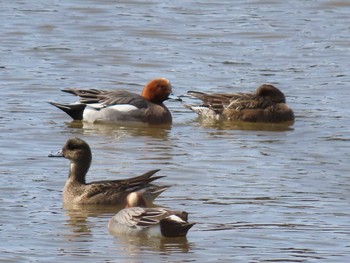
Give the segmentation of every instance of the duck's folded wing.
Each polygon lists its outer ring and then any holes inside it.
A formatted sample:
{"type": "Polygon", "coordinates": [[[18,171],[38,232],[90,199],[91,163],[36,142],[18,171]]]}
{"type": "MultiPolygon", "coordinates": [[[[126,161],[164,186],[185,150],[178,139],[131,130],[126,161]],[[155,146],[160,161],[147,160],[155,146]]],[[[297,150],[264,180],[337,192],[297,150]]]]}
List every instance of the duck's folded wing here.
{"type": "Polygon", "coordinates": [[[194,97],[199,99],[203,101],[204,105],[210,105],[214,103],[216,104],[218,103],[222,103],[226,101],[229,101],[231,97],[230,94],[219,93],[213,94],[209,94],[201,92],[195,91],[188,91],[187,94],[194,97]]]}
{"type": "Polygon", "coordinates": [[[145,228],[149,227],[153,225],[159,224],[160,220],[161,220],[168,216],[168,212],[166,209],[158,208],[151,208],[131,207],[133,208],[128,208],[121,210],[118,214],[114,216],[113,220],[114,220],[121,224],[134,228],[145,228]]]}
{"type": "Polygon", "coordinates": [[[265,98],[254,96],[255,97],[250,97],[232,98],[229,103],[224,105],[225,108],[230,109],[240,110],[249,109],[265,109],[275,104],[271,99],[265,97],[265,98]]]}
{"type": "Polygon", "coordinates": [[[203,103],[201,106],[207,107],[215,111],[216,112],[220,112],[225,108],[235,108],[239,106],[242,101],[245,105],[245,102],[250,102],[250,101],[253,96],[253,94],[245,93],[217,93],[209,94],[201,92],[193,91],[188,91],[187,94],[203,101],[203,103]]]}
{"type": "Polygon", "coordinates": [[[97,195],[102,195],[111,196],[117,194],[123,193],[127,193],[139,190],[145,187],[155,180],[156,180],[165,176],[152,176],[160,169],[156,169],[147,172],[139,176],[134,177],[127,179],[120,180],[102,181],[88,183],[85,192],[86,198],[90,198],[97,195]]]}
{"type": "Polygon", "coordinates": [[[134,106],[138,108],[146,108],[148,105],[146,100],[141,96],[137,94],[126,91],[109,91],[100,95],[99,98],[100,103],[102,103],[107,106],[115,105],[126,104],[134,106]]]}
{"type": "Polygon", "coordinates": [[[102,94],[103,94],[109,91],[104,90],[90,89],[86,90],[80,89],[70,88],[68,89],[64,89],[61,91],[80,97],[80,100],[87,104],[94,103],[98,103],[99,101],[98,97],[102,94]]]}
{"type": "Polygon", "coordinates": [[[152,176],[161,170],[159,169],[153,169],[155,170],[151,170],[141,175],[125,179],[113,180],[95,181],[91,183],[87,183],[90,184],[110,183],[114,184],[133,183],[148,182],[148,183],[158,179],[161,178],[166,177],[164,176],[152,176]]]}
{"type": "Polygon", "coordinates": [[[131,188],[128,188],[126,184],[121,184],[110,182],[104,182],[102,183],[92,183],[88,185],[85,189],[84,196],[86,198],[91,198],[99,196],[107,196],[112,198],[115,195],[122,194],[120,193],[127,192],[131,192],[135,189],[131,188]]]}
{"type": "Polygon", "coordinates": [[[105,90],[100,90],[92,89],[88,90],[70,89],[66,89],[62,91],[81,97],[80,98],[80,103],[87,104],[97,104],[102,105],[105,107],[124,104],[135,106],[137,108],[143,108],[147,107],[147,101],[141,96],[135,93],[130,92],[122,90],[109,91],[105,90]]]}

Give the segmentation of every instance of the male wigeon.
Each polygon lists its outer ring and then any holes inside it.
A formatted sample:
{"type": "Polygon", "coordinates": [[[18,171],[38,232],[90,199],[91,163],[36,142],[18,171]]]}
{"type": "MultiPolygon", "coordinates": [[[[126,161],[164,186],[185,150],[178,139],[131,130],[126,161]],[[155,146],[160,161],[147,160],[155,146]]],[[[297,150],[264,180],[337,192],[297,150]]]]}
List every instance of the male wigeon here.
{"type": "Polygon", "coordinates": [[[181,237],[186,236],[188,231],[196,223],[188,223],[188,213],[183,211],[175,211],[160,207],[148,208],[147,209],[145,201],[140,193],[135,192],[128,194],[127,201],[127,207],[121,210],[110,219],[108,226],[109,231],[113,235],[130,235],[134,236],[138,235],[142,235],[150,237],[181,237]]]}
{"type": "Polygon", "coordinates": [[[153,170],[139,176],[127,179],[103,181],[101,181],[86,183],[85,178],[90,166],[92,158],[90,147],[84,140],[77,138],[73,138],[68,140],[62,149],[58,154],[50,154],[49,157],[64,157],[70,160],[69,175],[63,190],[63,203],[66,205],[93,205],[97,204],[108,205],[119,205],[124,206],[126,203],[126,199],[129,193],[136,191],[143,194],[143,197],[147,203],[152,203],[155,198],[170,186],[159,186],[149,183],[165,176],[152,176],[160,170],[153,170]]]}
{"type": "Polygon", "coordinates": [[[161,124],[172,124],[172,117],[170,112],[163,102],[168,99],[172,91],[171,83],[165,78],[158,78],[150,81],[143,89],[141,95],[123,90],[103,90],[91,89],[87,90],[73,89],[65,89],[61,91],[73,94],[81,98],[78,104],[63,104],[51,102],[50,103],[65,112],[75,120],[81,120],[93,123],[97,122],[104,123],[136,122],[140,123],[160,125],[161,124]]]}
{"type": "Polygon", "coordinates": [[[201,116],[221,120],[226,120],[250,122],[255,122],[276,123],[281,122],[294,121],[294,112],[287,106],[284,94],[278,89],[272,85],[268,84],[263,84],[257,89],[255,93],[221,93],[207,94],[202,92],[192,91],[188,91],[188,95],[195,97],[202,100],[204,104],[198,105],[188,105],[189,108],[201,116]]]}

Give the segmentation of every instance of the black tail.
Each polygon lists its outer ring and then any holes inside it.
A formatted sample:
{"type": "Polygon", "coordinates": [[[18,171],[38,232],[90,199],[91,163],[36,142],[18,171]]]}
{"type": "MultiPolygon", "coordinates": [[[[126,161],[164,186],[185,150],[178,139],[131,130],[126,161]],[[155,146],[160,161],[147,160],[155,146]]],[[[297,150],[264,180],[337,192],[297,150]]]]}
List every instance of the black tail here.
{"type": "Polygon", "coordinates": [[[66,113],[74,120],[82,120],[83,118],[83,113],[86,106],[85,104],[61,104],[52,102],[48,102],[52,105],[60,109],[66,113]]]}
{"type": "Polygon", "coordinates": [[[161,232],[163,236],[168,237],[179,237],[186,236],[188,231],[192,228],[195,223],[190,223],[186,222],[186,223],[175,222],[172,220],[166,218],[160,221],[161,232]]]}

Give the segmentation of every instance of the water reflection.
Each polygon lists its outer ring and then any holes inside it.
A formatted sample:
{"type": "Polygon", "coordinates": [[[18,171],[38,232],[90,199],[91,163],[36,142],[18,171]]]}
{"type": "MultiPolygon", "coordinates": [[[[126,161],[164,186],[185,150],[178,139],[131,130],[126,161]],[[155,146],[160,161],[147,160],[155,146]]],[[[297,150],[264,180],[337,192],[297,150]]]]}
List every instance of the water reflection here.
{"type": "Polygon", "coordinates": [[[293,122],[273,123],[261,123],[243,122],[227,121],[217,120],[199,117],[198,116],[196,120],[202,127],[209,128],[220,130],[238,130],[261,131],[289,131],[293,130],[293,122]]]}
{"type": "Polygon", "coordinates": [[[349,36],[349,1],[179,1],[54,1],[54,6],[40,1],[8,1],[1,6],[3,21],[0,71],[3,102],[1,138],[0,198],[2,211],[0,234],[3,238],[1,260],[11,262],[51,261],[68,262],[131,262],[129,258],[119,256],[135,253],[135,262],[221,261],[226,262],[317,262],[317,257],[326,262],[348,262],[350,240],[349,207],[349,107],[345,106],[349,97],[349,36]],[[152,78],[156,74],[165,75],[174,82],[177,94],[184,94],[190,89],[212,92],[230,91],[232,87],[255,87],[257,83],[272,82],[283,88],[293,103],[297,119],[294,126],[262,125],[201,120],[193,113],[177,104],[167,103],[173,114],[175,128],[131,127],[117,127],[76,123],[62,124],[69,119],[46,104],[48,98],[58,101],[62,95],[57,91],[63,87],[95,87],[128,86],[130,91],[140,89],[134,79],[145,80],[152,78]],[[109,236],[107,225],[109,219],[117,210],[101,212],[82,209],[58,210],[53,201],[61,202],[57,189],[62,188],[67,171],[66,163],[42,160],[37,156],[44,156],[72,135],[86,137],[94,152],[91,180],[124,178],[157,168],[166,176],[164,182],[182,186],[172,188],[162,201],[171,207],[184,205],[202,224],[187,238],[196,245],[169,240],[154,240],[109,236]],[[265,196],[278,199],[274,202],[253,199],[265,196]],[[186,250],[165,259],[164,253],[186,250]],[[280,195],[288,198],[279,201],[280,195]]]}
{"type": "MultiPolygon", "coordinates": [[[[87,206],[75,205],[65,205],[64,207],[65,213],[68,217],[66,221],[71,231],[70,234],[65,235],[66,239],[77,238],[81,240],[89,241],[93,236],[93,231],[96,225],[88,219],[94,218],[101,218],[102,221],[105,221],[106,235],[108,232],[107,227],[109,219],[123,208],[122,206],[111,206],[91,205],[87,206]]],[[[151,238],[142,235],[138,236],[119,235],[114,237],[114,241],[117,245],[117,248],[126,253],[126,256],[131,256],[140,255],[145,250],[149,250],[165,252],[167,254],[180,252],[185,253],[189,252],[193,244],[189,243],[186,237],[168,238],[163,237],[161,238],[151,238]]]]}
{"type": "Polygon", "coordinates": [[[114,241],[118,248],[122,247],[123,249],[122,251],[128,256],[141,255],[143,251],[148,250],[156,251],[160,251],[166,254],[177,253],[186,253],[190,252],[193,248],[193,244],[188,242],[187,237],[169,238],[150,238],[143,236],[119,236],[115,237],[114,241]]]}
{"type": "MultiPolygon", "coordinates": [[[[106,230],[108,223],[109,219],[125,207],[122,205],[86,205],[68,204],[64,204],[63,206],[65,214],[68,218],[67,221],[67,225],[70,226],[73,233],[87,234],[91,232],[91,230],[94,226],[90,225],[88,221],[89,218],[106,218],[106,230]]],[[[155,204],[147,204],[151,207],[160,207],[159,205],[155,204]]]]}
{"type": "Polygon", "coordinates": [[[95,226],[88,222],[88,218],[95,217],[106,217],[106,229],[108,222],[108,218],[112,216],[123,208],[122,206],[93,205],[86,206],[78,205],[64,205],[65,214],[68,215],[67,224],[71,229],[72,233],[76,234],[78,236],[85,236],[90,234],[92,229],[95,226]]]}
{"type": "Polygon", "coordinates": [[[144,136],[163,140],[167,140],[170,133],[171,127],[170,125],[157,125],[151,126],[131,123],[126,125],[113,124],[91,123],[78,121],[66,122],[67,127],[74,129],[81,129],[83,134],[87,134],[88,135],[93,134],[98,135],[118,137],[122,138],[127,137],[133,137],[144,136]]]}

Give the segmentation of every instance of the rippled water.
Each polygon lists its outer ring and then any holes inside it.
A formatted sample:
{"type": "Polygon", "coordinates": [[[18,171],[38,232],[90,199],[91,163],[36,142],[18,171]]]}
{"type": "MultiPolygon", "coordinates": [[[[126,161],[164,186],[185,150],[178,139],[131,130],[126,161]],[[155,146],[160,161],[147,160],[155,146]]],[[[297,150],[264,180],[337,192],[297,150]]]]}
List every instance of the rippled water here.
{"type": "MultiPolygon", "coordinates": [[[[350,5],[347,1],[199,1],[99,1],[95,0],[85,1],[23,1],[4,1],[1,5],[0,83],[2,98],[0,121],[0,211],[1,262],[161,262],[217,261],[230,262],[348,262],[350,258],[350,179],[349,175],[350,115],[349,101],[350,5]],[[74,102],[73,98],[59,90],[67,87],[113,89],[123,88],[138,92],[147,81],[159,75],[171,79],[175,95],[183,95],[190,89],[213,92],[237,92],[252,91],[263,82],[273,83],[286,94],[288,103],[295,111],[296,123],[288,127],[265,125],[241,125],[203,121],[178,102],[166,102],[173,114],[174,123],[171,129],[85,125],[71,122],[68,116],[49,105],[47,101],[74,102]],[[159,182],[174,185],[159,198],[157,204],[175,209],[182,209],[190,212],[190,221],[198,222],[189,232],[187,239],[154,239],[114,237],[108,234],[107,223],[115,211],[102,208],[68,209],[62,207],[61,193],[68,171],[68,161],[46,158],[49,152],[60,149],[68,137],[81,137],[89,143],[93,151],[93,161],[88,180],[124,178],[158,168],[165,177],[159,182]]],[[[193,102],[191,98],[183,97],[186,102],[193,102]]]]}

